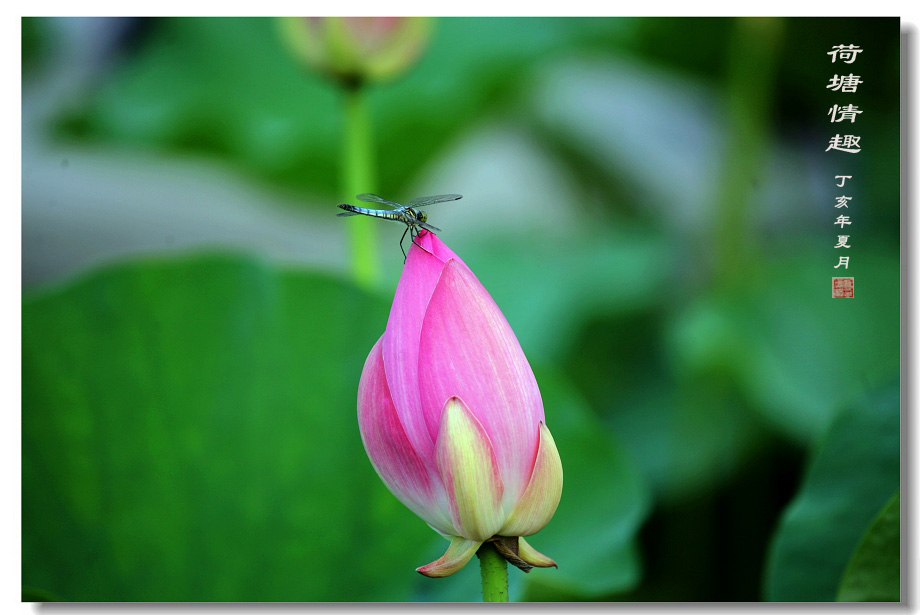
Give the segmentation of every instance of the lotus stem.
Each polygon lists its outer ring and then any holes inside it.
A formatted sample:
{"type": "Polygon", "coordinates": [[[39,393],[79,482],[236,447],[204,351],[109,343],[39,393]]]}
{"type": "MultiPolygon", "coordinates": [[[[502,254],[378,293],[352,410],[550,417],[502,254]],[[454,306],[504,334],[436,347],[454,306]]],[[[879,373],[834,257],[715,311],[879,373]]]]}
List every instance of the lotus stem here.
{"type": "Polygon", "coordinates": [[[507,563],[491,542],[485,541],[477,552],[480,562],[483,602],[509,602],[507,563]]]}
{"type": "MultiPolygon", "coordinates": [[[[344,202],[353,203],[357,194],[376,191],[375,159],[370,115],[367,108],[365,87],[360,84],[350,84],[343,87],[343,92],[345,99],[345,133],[342,156],[344,202]]],[[[377,262],[376,245],[375,220],[361,216],[349,218],[347,226],[349,237],[352,273],[358,285],[364,288],[373,288],[378,284],[380,272],[377,262]]]]}

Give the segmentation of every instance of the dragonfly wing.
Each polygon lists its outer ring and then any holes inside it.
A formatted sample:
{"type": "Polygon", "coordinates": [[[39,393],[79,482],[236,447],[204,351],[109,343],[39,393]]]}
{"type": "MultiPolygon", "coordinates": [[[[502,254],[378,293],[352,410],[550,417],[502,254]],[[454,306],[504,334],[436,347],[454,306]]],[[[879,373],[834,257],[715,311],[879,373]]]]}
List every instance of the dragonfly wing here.
{"type": "Polygon", "coordinates": [[[351,216],[360,215],[356,212],[344,212],[346,213],[341,213],[337,214],[337,217],[347,217],[351,216]]]}
{"type": "Polygon", "coordinates": [[[377,195],[369,193],[366,193],[355,196],[359,201],[366,202],[371,202],[378,203],[386,205],[397,208],[403,207],[398,203],[385,199],[377,195]]]}
{"type": "Polygon", "coordinates": [[[416,222],[416,225],[426,230],[433,232],[441,232],[441,229],[438,228],[423,222],[416,222]]]}
{"type": "Polygon", "coordinates": [[[462,198],[462,195],[456,194],[443,194],[440,195],[421,197],[414,199],[408,203],[408,207],[422,207],[438,203],[458,200],[462,198]]]}

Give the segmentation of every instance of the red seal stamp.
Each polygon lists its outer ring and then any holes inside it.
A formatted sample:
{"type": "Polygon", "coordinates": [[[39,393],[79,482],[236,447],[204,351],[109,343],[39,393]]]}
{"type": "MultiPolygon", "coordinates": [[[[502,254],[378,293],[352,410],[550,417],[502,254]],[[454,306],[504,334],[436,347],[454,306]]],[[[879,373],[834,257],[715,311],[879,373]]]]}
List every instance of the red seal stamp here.
{"type": "Polygon", "coordinates": [[[854,298],[854,277],[832,277],[832,298],[854,298]]]}

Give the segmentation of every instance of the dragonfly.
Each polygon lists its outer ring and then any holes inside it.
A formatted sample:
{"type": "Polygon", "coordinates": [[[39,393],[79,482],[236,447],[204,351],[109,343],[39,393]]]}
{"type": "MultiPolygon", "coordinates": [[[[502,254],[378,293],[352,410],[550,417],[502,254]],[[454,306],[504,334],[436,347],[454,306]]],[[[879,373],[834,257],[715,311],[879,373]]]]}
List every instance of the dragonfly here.
{"type": "Polygon", "coordinates": [[[427,214],[419,208],[438,203],[459,200],[463,196],[458,194],[444,194],[417,198],[410,201],[405,205],[385,199],[375,194],[366,193],[357,195],[356,199],[363,202],[382,204],[393,208],[389,210],[358,207],[347,204],[339,204],[338,207],[346,211],[336,215],[340,217],[347,217],[357,215],[363,215],[405,223],[406,228],[400,240],[400,247],[404,255],[404,261],[407,254],[403,248],[404,237],[409,233],[412,241],[416,246],[415,240],[421,229],[433,232],[441,232],[438,228],[427,223],[427,214]]]}

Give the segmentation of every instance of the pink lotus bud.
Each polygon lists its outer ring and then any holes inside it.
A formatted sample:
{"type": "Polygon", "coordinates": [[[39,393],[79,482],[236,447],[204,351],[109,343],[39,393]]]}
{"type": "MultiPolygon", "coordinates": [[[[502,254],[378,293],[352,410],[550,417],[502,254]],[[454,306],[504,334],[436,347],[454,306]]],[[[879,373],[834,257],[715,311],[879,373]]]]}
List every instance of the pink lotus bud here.
{"type": "Polygon", "coordinates": [[[281,19],[280,24],[283,39],[298,58],[314,69],[347,84],[356,84],[364,81],[386,79],[402,73],[415,63],[425,46],[429,37],[431,18],[413,17],[294,17],[281,19]]]}
{"type": "Polygon", "coordinates": [[[364,366],[358,393],[358,420],[364,445],[375,470],[393,494],[431,527],[452,541],[443,557],[417,570],[428,577],[449,576],[464,566],[484,541],[491,540],[508,560],[528,572],[532,566],[556,566],[552,560],[532,549],[521,537],[539,532],[552,518],[562,493],[562,466],[555,443],[545,423],[542,399],[533,373],[512,330],[492,298],[464,262],[432,234],[423,232],[416,240],[424,249],[412,244],[396,293],[385,332],[374,346],[364,366]]]}

